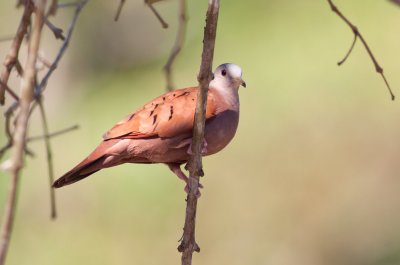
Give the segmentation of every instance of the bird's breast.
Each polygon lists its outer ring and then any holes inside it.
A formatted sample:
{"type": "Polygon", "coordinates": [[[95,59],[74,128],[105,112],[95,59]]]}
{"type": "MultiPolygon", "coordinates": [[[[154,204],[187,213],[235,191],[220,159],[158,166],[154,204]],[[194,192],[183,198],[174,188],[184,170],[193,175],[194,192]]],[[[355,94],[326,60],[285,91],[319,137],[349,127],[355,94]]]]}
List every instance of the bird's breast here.
{"type": "Polygon", "coordinates": [[[233,110],[228,109],[217,114],[216,116],[206,123],[205,133],[205,137],[207,144],[207,155],[215,154],[220,151],[229,144],[229,143],[233,138],[236,132],[238,126],[239,118],[239,111],[233,110]]]}

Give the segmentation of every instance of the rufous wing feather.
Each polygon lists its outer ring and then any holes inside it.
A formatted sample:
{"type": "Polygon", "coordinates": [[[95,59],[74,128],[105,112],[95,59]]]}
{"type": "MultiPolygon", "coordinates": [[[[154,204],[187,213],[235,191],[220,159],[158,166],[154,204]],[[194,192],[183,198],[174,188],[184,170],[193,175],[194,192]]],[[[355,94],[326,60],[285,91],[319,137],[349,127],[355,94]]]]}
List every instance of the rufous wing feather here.
{"type": "MultiPolygon", "coordinates": [[[[103,135],[104,140],[119,138],[124,138],[137,139],[157,136],[162,138],[167,137],[173,137],[185,133],[191,133],[193,125],[197,94],[198,90],[196,86],[169,92],[156,98],[137,111],[130,114],[103,135]]],[[[209,93],[207,104],[206,119],[212,118],[215,114],[216,107],[212,93],[209,93]]]]}

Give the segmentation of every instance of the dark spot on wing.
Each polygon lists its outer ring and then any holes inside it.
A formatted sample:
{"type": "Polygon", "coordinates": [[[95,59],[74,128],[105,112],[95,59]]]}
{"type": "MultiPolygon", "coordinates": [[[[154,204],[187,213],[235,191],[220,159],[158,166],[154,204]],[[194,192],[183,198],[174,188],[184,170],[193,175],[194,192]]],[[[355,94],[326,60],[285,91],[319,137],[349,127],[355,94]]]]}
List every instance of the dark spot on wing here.
{"type": "Polygon", "coordinates": [[[154,112],[157,108],[159,105],[160,104],[156,104],[154,108],[150,113],[149,117],[151,117],[154,113],[154,112]]]}
{"type": "Polygon", "coordinates": [[[154,125],[157,119],[157,115],[154,115],[153,118],[153,123],[152,124],[154,125]]]}
{"type": "Polygon", "coordinates": [[[173,107],[171,104],[170,109],[170,115],[168,120],[170,120],[172,118],[173,114],[173,107]]]}
{"type": "Polygon", "coordinates": [[[130,116],[128,120],[129,122],[135,115],[135,113],[134,113],[131,115],[130,116]]]}
{"type": "Polygon", "coordinates": [[[185,96],[191,93],[189,92],[185,91],[187,92],[181,93],[183,94],[176,96],[178,97],[185,96]]]}

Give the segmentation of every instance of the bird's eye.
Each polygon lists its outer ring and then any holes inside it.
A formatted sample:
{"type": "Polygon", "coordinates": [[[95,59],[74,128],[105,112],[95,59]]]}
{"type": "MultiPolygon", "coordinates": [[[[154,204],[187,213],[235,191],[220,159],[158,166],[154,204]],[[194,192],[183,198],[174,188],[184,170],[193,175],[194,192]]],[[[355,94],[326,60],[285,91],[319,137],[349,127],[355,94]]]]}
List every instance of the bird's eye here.
{"type": "Polygon", "coordinates": [[[222,70],[221,74],[224,76],[226,76],[227,73],[225,69],[223,70],[222,70]]]}

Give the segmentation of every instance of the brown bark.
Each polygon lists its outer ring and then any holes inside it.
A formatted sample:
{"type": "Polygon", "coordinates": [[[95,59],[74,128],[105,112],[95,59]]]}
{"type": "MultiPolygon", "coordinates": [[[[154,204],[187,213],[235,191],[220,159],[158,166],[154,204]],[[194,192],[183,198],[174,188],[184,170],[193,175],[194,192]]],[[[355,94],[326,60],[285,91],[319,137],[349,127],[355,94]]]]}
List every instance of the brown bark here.
{"type": "Polygon", "coordinates": [[[188,184],[189,186],[189,192],[187,196],[187,201],[185,222],[183,235],[181,243],[178,249],[182,254],[182,265],[188,265],[192,264],[192,255],[194,251],[199,252],[200,249],[195,239],[195,232],[197,204],[199,191],[199,178],[204,175],[202,167],[202,159],[201,150],[204,139],[205,119],[205,113],[207,101],[207,96],[209,84],[212,79],[212,67],[216,35],[219,9],[219,0],[209,0],[208,10],[206,17],[206,26],[204,32],[202,59],[198,77],[199,85],[199,90],[197,100],[194,124],[192,147],[192,155],[190,160],[187,165],[190,175],[188,184]]]}

